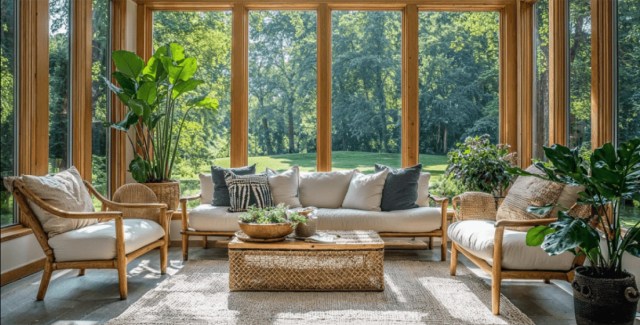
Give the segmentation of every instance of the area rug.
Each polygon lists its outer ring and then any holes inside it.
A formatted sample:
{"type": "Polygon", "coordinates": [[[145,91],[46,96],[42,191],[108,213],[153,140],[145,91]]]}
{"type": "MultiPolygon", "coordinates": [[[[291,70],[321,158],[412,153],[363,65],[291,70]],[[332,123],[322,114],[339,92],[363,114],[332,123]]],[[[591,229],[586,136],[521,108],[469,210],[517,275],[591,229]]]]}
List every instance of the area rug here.
{"type": "Polygon", "coordinates": [[[535,324],[506,298],[501,296],[501,315],[495,317],[491,312],[490,287],[463,265],[459,264],[456,278],[449,275],[449,263],[400,260],[385,260],[385,292],[228,292],[228,262],[224,260],[189,260],[178,273],[172,276],[147,293],[120,315],[107,324],[335,324],[535,324]]]}

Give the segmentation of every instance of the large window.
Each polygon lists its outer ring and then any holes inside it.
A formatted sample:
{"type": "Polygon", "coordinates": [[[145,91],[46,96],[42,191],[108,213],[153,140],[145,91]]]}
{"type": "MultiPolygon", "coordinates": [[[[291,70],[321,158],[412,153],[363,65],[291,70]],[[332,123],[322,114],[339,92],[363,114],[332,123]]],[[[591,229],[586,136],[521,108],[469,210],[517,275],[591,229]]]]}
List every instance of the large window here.
{"type": "Polygon", "coordinates": [[[104,194],[108,194],[109,166],[108,162],[109,144],[109,113],[110,95],[103,78],[109,78],[110,62],[110,19],[111,13],[109,0],[93,0],[92,5],[93,12],[92,17],[93,34],[92,41],[92,160],[92,183],[98,191],[104,194]]]}
{"type": "Polygon", "coordinates": [[[591,149],[591,48],[591,23],[590,0],[569,0],[569,31],[568,35],[569,47],[567,52],[569,63],[569,134],[568,143],[570,147],[579,147],[585,151],[591,149]]]}
{"type": "Polygon", "coordinates": [[[70,142],[71,132],[70,125],[71,121],[70,106],[70,61],[71,9],[70,0],[49,0],[49,7],[49,122],[49,172],[56,172],[70,167],[70,142]]]}
{"type": "Polygon", "coordinates": [[[13,197],[4,186],[2,180],[6,177],[15,175],[17,170],[16,151],[17,139],[16,135],[17,101],[17,52],[18,48],[17,23],[18,11],[17,0],[0,0],[0,5],[2,9],[0,13],[0,125],[0,227],[16,224],[13,197]]]}
{"type": "Polygon", "coordinates": [[[249,20],[249,164],[256,163],[259,171],[267,167],[282,171],[292,165],[298,165],[304,170],[314,170],[316,162],[316,43],[316,12],[308,11],[249,11],[249,20]]]}
{"type": "Polygon", "coordinates": [[[533,125],[533,158],[540,159],[544,158],[543,146],[549,146],[549,51],[549,0],[539,0],[534,6],[534,64],[533,125]]]}
{"type": "Polygon", "coordinates": [[[198,192],[198,172],[210,173],[210,167],[212,163],[224,166],[229,166],[230,121],[231,12],[226,11],[187,12],[182,11],[156,11],[153,16],[153,48],[173,42],[178,43],[185,47],[186,54],[197,59],[198,71],[195,77],[205,82],[196,89],[203,94],[209,93],[220,102],[217,113],[207,110],[192,110],[184,126],[173,173],[176,179],[181,179],[181,189],[184,194],[198,192]]]}
{"type": "Polygon", "coordinates": [[[499,134],[499,14],[495,12],[421,12],[419,18],[419,68],[420,160],[436,179],[441,175],[446,167],[446,155],[458,142],[462,142],[467,137],[488,134],[493,143],[497,143],[499,134]]]}
{"type": "Polygon", "coordinates": [[[346,169],[357,168],[363,172],[372,171],[374,162],[399,167],[401,163],[400,149],[401,125],[401,13],[396,11],[333,11],[332,16],[332,159],[333,169],[346,169]]]}

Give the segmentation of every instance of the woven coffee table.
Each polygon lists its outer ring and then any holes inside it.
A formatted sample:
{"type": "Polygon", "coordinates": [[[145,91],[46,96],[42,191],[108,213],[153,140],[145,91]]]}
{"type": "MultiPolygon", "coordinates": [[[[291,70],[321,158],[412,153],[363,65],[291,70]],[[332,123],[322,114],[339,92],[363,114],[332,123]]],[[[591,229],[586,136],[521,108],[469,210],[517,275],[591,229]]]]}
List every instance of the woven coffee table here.
{"type": "Polygon", "coordinates": [[[383,251],[384,243],[375,231],[325,231],[325,233],[339,235],[335,243],[328,244],[312,243],[291,239],[275,243],[247,243],[235,238],[228,244],[229,262],[229,287],[231,291],[384,291],[383,251]]]}

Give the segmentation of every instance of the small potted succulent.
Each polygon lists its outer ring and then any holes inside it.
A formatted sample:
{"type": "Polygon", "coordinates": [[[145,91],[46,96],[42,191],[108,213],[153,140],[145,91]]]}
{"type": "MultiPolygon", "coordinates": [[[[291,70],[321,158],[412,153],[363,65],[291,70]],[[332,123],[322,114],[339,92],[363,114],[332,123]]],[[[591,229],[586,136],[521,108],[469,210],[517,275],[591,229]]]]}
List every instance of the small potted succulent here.
{"type": "Polygon", "coordinates": [[[240,216],[239,223],[240,229],[249,237],[257,239],[270,239],[281,238],[291,234],[299,223],[306,223],[308,218],[296,212],[287,213],[287,207],[281,204],[274,207],[267,207],[263,208],[249,207],[247,211],[240,216]]]}
{"type": "Polygon", "coordinates": [[[295,229],[295,233],[296,237],[310,237],[316,234],[317,226],[317,208],[313,207],[308,207],[304,208],[291,211],[292,215],[294,213],[299,214],[306,221],[298,223],[295,229]]]}

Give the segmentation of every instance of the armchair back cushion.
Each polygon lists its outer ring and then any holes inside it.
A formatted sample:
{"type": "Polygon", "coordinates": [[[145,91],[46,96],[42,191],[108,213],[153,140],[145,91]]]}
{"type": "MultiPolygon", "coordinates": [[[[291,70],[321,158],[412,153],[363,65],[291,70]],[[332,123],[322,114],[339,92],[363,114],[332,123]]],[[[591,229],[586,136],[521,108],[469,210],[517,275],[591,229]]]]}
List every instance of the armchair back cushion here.
{"type": "MultiPolygon", "coordinates": [[[[496,216],[496,220],[534,220],[548,217],[548,215],[542,216],[527,212],[528,206],[539,206],[552,205],[556,204],[565,186],[559,183],[544,180],[530,176],[519,176],[516,180],[509,191],[503,202],[498,209],[496,216]]],[[[542,173],[533,165],[527,168],[527,171],[531,173],[542,173]]],[[[526,231],[530,227],[513,227],[508,229],[526,231]]]]}
{"type": "MultiPolygon", "coordinates": [[[[34,194],[48,204],[58,209],[70,212],[94,212],[94,208],[91,197],[83,182],[81,177],[76,168],[72,166],[68,169],[53,175],[39,176],[23,175],[22,180],[26,188],[34,194]]],[[[31,209],[38,219],[49,238],[76,229],[82,228],[97,223],[98,219],[71,219],[59,217],[45,211],[36,204],[32,202],[28,202],[31,209]]]]}
{"type": "Polygon", "coordinates": [[[301,205],[307,207],[312,206],[320,208],[340,208],[348,190],[351,178],[355,171],[349,170],[347,171],[323,172],[300,173],[300,183],[299,192],[301,205]]]}

